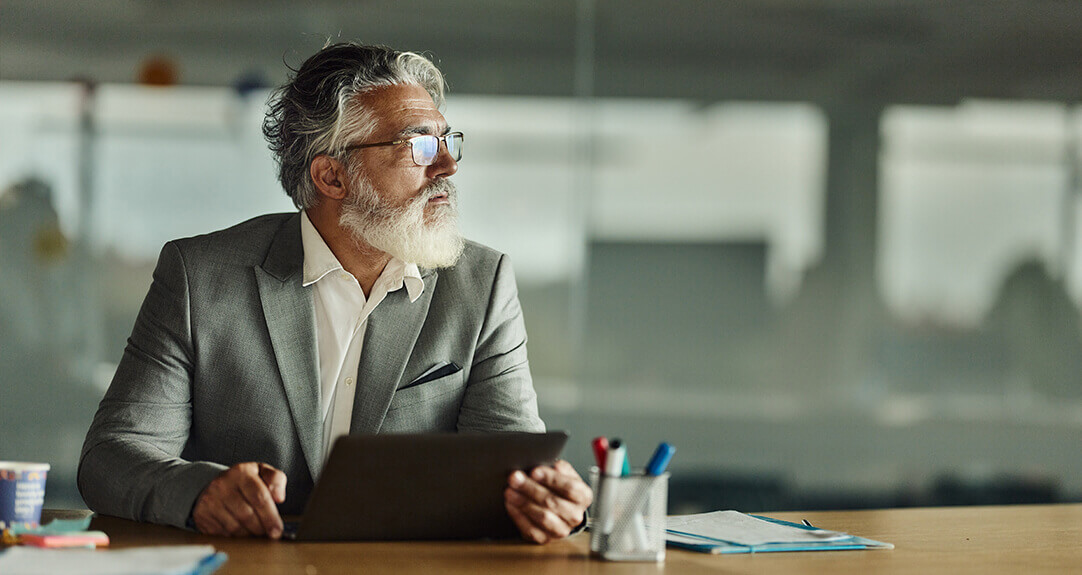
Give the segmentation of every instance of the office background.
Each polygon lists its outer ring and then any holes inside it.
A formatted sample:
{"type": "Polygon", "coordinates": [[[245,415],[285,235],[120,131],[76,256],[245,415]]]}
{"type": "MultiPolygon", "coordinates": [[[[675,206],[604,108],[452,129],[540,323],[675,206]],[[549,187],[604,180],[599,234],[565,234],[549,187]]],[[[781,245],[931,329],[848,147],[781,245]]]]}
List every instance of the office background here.
{"type": "Polygon", "coordinates": [[[734,508],[744,511],[1082,500],[1082,205],[1079,174],[1082,151],[1082,4],[1070,1],[701,0],[413,1],[52,1],[6,0],[0,8],[0,458],[50,462],[47,506],[81,506],[73,481],[81,440],[123,348],[162,243],[172,238],[211,231],[264,212],[290,209],[258,129],[268,89],[329,39],[380,43],[429,53],[446,73],[451,93],[445,114],[467,137],[458,180],[465,233],[510,254],[516,266],[542,415],[550,426],[572,432],[567,457],[583,472],[590,462],[588,440],[595,435],[623,436],[639,465],[661,439],[677,444],[670,511],[734,508]]]}

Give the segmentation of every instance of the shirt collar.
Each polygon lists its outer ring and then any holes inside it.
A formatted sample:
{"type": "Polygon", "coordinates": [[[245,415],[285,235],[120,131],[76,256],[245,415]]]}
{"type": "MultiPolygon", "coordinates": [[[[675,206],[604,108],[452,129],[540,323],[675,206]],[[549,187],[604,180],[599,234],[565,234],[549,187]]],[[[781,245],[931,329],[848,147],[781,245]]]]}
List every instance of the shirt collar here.
{"type": "MultiPolygon", "coordinates": [[[[344,269],[325,242],[308,217],[306,211],[301,211],[301,235],[304,258],[302,285],[307,287],[321,280],[331,272],[344,269]]],[[[406,263],[397,258],[392,257],[377,280],[375,284],[386,283],[388,293],[405,286],[411,303],[415,301],[423,294],[424,283],[417,265],[412,263],[406,263]]]]}

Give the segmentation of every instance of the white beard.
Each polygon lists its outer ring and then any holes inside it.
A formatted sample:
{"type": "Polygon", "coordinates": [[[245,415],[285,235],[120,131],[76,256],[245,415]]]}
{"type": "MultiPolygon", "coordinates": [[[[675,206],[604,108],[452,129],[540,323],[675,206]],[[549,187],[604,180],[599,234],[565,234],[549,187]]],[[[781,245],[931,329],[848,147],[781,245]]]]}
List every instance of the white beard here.
{"type": "Polygon", "coordinates": [[[464,248],[464,241],[457,227],[457,191],[453,183],[445,179],[437,180],[401,207],[388,206],[366,178],[353,178],[354,190],[342,205],[339,224],[350,233],[356,242],[366,244],[406,263],[412,263],[424,268],[443,268],[455,265],[464,248]],[[426,222],[425,211],[429,198],[447,193],[448,204],[434,205],[430,216],[426,222]]]}

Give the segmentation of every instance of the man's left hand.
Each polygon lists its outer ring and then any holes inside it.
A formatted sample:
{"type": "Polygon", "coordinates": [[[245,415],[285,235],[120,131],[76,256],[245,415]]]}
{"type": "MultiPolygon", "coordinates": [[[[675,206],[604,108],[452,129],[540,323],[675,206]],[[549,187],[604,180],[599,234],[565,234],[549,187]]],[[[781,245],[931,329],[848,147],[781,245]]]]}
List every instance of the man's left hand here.
{"type": "Polygon", "coordinates": [[[509,476],[508,487],[505,491],[505,508],[525,539],[541,544],[567,537],[584,519],[586,510],[592,502],[593,493],[570,464],[559,459],[554,466],[539,466],[533,469],[528,476],[521,471],[515,471],[509,476]]]}

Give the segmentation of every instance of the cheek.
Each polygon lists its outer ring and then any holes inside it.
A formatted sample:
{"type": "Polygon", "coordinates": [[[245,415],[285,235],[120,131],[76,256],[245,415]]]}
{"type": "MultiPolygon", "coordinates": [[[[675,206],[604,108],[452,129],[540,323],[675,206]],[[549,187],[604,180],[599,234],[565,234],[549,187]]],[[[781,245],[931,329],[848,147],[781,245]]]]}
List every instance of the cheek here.
{"type": "Polygon", "coordinates": [[[425,187],[425,181],[422,175],[418,175],[408,171],[404,171],[391,175],[389,175],[382,180],[381,184],[377,184],[377,188],[385,199],[396,206],[400,206],[404,205],[414,198],[425,187]]]}

